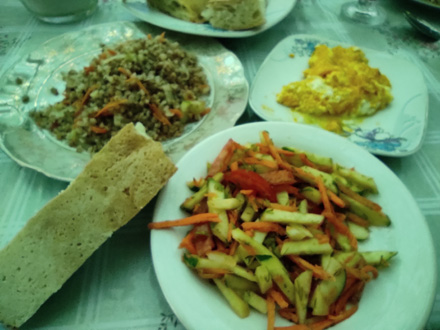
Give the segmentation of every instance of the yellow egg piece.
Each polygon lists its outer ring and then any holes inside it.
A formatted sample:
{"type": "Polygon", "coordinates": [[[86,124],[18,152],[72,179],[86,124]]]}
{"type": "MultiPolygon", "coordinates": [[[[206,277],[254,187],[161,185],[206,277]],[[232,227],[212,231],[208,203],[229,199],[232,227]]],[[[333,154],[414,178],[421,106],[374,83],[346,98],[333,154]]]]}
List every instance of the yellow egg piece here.
{"type": "Polygon", "coordinates": [[[393,98],[391,94],[391,85],[389,79],[376,68],[370,67],[363,51],[355,47],[344,48],[340,46],[330,48],[325,45],[317,45],[309,60],[309,67],[304,72],[304,79],[284,86],[277,96],[277,101],[282,104],[300,112],[313,115],[319,115],[349,117],[369,116],[387,107],[393,98]]]}

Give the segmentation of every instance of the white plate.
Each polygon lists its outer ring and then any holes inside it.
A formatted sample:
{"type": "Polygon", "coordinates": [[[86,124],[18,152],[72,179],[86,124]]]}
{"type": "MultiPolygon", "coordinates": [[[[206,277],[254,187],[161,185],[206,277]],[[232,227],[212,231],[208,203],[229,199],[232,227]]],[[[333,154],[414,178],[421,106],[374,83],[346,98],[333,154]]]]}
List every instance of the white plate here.
{"type": "MultiPolygon", "coordinates": [[[[161,30],[153,26],[137,27],[134,23],[124,22],[114,22],[90,27],[86,29],[62,35],[48,41],[37,50],[27,55],[6,72],[0,80],[0,147],[20,165],[32,168],[53,178],[70,181],[78,175],[90,158],[89,153],[80,153],[55,139],[46,131],[39,129],[28,116],[29,111],[43,108],[62,99],[62,93],[56,97],[49,90],[54,87],[64,92],[65,84],[60,74],[69,70],[82,68],[89,64],[90,60],[100,52],[100,43],[110,44],[143,37],[148,33],[155,35],[160,34],[161,30]],[[26,94],[30,99],[26,104],[22,99],[26,94]],[[18,77],[23,81],[19,86],[15,81],[18,77]]],[[[179,42],[182,47],[196,54],[207,75],[212,92],[206,101],[212,111],[199,122],[187,125],[181,137],[169,140],[163,143],[165,151],[175,163],[182,155],[200,140],[218,131],[233,126],[246,108],[249,88],[239,59],[215,40],[211,39],[168,33],[167,38],[179,42]]]]}
{"type": "MultiPolygon", "coordinates": [[[[359,246],[359,250],[398,250],[398,255],[393,259],[389,268],[381,270],[378,278],[367,285],[361,300],[358,312],[347,320],[332,328],[336,330],[369,329],[421,329],[429,315],[434,298],[436,281],[436,261],[432,239],[426,222],[415,201],[407,189],[394,173],[375,157],[364,149],[335,134],[309,126],[292,123],[268,122],[260,122],[238,126],[218,133],[203,141],[187,153],[177,164],[178,170],[160,194],[155,208],[154,221],[172,220],[186,216],[179,208],[180,203],[191,194],[185,182],[206,175],[206,163],[213,160],[230,137],[239,143],[258,142],[260,131],[267,130],[277,146],[293,146],[325,156],[330,156],[336,162],[374,177],[380,193],[374,200],[382,205],[383,209],[391,217],[392,225],[385,228],[372,228],[370,238],[359,246]]],[[[189,330],[212,329],[210,330],[248,329],[261,330],[266,329],[266,318],[254,311],[247,319],[241,319],[233,313],[217,289],[202,280],[182,263],[181,259],[183,251],[177,247],[189,228],[180,227],[166,230],[152,230],[151,235],[151,248],[154,267],[162,290],[171,307],[184,326],[189,330]]],[[[286,325],[285,320],[277,320],[277,325],[286,325]]]]}
{"type": "Polygon", "coordinates": [[[125,7],[135,16],[151,24],[167,29],[184,33],[198,35],[225,38],[236,38],[253,36],[270,28],[286,17],[295,5],[297,0],[269,0],[266,11],[266,23],[259,27],[253,29],[237,31],[231,31],[215,28],[208,24],[202,24],[189,22],[175,18],[156,9],[148,5],[146,0],[123,0],[125,7]]]}
{"type": "MultiPolygon", "coordinates": [[[[428,111],[428,92],[422,73],[414,64],[389,54],[361,47],[369,61],[370,66],[379,68],[381,72],[387,76],[391,82],[394,99],[388,107],[372,116],[365,118],[361,122],[354,120],[344,120],[343,122],[349,129],[343,133],[348,139],[365,148],[374,154],[390,156],[404,156],[414,153],[421,145],[426,127],[428,111]]],[[[304,118],[300,113],[292,111],[287,107],[276,102],[276,96],[286,84],[303,79],[303,72],[308,66],[308,60],[317,44],[325,44],[331,47],[339,45],[346,47],[352,46],[335,41],[323,39],[318,36],[308,35],[292,35],[279,42],[265,60],[258,71],[251,86],[250,99],[250,106],[259,117],[269,121],[295,121],[301,123],[305,122],[304,118]],[[293,59],[288,55],[294,54],[293,59]]]]}

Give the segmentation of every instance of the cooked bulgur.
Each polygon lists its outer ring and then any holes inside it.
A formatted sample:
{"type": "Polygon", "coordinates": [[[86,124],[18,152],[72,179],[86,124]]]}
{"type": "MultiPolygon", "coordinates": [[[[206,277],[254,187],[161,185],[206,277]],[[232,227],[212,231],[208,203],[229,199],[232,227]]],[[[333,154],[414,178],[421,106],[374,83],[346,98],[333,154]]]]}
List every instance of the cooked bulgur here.
{"type": "Polygon", "coordinates": [[[186,51],[176,42],[169,41],[162,35],[153,37],[149,35],[142,39],[126,41],[112,46],[102,46],[102,52],[91,61],[90,65],[78,71],[72,70],[62,75],[66,85],[63,100],[40,111],[31,112],[31,116],[40,127],[49,130],[60,140],[64,140],[79,151],[96,152],[120,129],[129,122],[139,122],[143,124],[148,135],[155,140],[161,141],[181,135],[186,123],[199,120],[209,110],[201,98],[211,92],[206,76],[195,55],[186,51]]]}

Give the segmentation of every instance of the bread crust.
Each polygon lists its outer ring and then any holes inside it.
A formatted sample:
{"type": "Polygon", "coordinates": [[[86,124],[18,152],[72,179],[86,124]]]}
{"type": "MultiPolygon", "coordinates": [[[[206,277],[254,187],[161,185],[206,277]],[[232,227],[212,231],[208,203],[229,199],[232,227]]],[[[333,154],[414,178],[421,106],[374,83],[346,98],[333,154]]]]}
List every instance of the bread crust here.
{"type": "Polygon", "coordinates": [[[38,212],[0,253],[0,321],[7,325],[18,327],[28,320],[53,293],[59,290],[65,282],[113,233],[131,219],[154,197],[176,170],[175,166],[165,155],[160,144],[138,133],[132,124],[128,124],[116,135],[96,154],[77,178],[63,191],[49,202],[38,212]]]}

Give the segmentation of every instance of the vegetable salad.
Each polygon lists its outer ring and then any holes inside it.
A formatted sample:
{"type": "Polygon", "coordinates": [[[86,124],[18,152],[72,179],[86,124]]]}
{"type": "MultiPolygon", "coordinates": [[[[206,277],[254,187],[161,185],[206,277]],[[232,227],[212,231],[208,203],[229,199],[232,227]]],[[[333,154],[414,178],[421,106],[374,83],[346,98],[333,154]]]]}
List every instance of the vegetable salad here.
{"type": "Polygon", "coordinates": [[[387,266],[396,251],[359,251],[358,242],[369,238],[371,226],[390,226],[390,220],[379,205],[366,196],[378,193],[377,186],[372,178],[333,162],[331,158],[323,157],[296,148],[275,146],[267,132],[262,131],[258,143],[241,144],[229,139],[212,164],[208,164],[207,176],[189,181],[187,186],[195,192],[180,205],[190,215],[183,219],[149,223],[149,229],[161,229],[179,226],[192,226],[178,247],[184,249],[183,262],[201,278],[213,282],[232,309],[239,317],[246,318],[252,309],[267,315],[267,329],[325,329],[345,320],[356,312],[366,284],[377,277],[381,268],[387,266]],[[275,327],[276,314],[293,323],[287,327],[275,327]]]}

